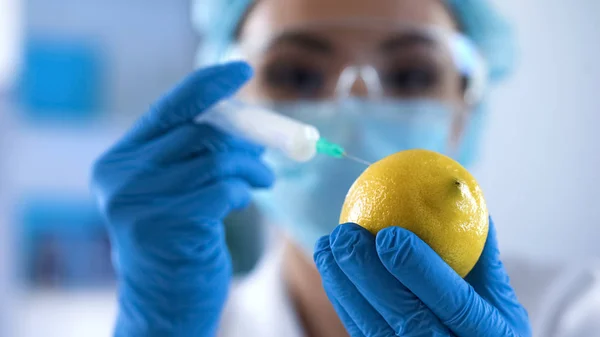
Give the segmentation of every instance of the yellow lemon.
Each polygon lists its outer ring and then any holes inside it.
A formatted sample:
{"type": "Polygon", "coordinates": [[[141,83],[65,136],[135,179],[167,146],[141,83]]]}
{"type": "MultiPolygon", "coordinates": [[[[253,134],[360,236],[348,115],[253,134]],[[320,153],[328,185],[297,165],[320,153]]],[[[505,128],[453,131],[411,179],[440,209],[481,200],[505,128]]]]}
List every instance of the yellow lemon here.
{"type": "Polygon", "coordinates": [[[487,207],[480,187],[472,175],[463,167],[453,159],[435,152],[424,150],[408,150],[391,155],[369,166],[352,185],[345,199],[340,218],[340,223],[353,222],[376,234],[385,227],[398,226],[409,230],[418,236],[440,255],[442,259],[462,277],[466,276],[476,263],[482,253],[489,227],[487,207]]]}

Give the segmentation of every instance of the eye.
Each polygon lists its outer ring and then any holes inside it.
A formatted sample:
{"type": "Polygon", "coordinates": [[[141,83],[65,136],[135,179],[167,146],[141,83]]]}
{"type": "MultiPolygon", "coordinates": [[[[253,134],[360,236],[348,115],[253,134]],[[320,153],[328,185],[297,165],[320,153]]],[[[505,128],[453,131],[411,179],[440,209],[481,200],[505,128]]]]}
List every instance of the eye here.
{"type": "Polygon", "coordinates": [[[435,70],[430,67],[417,66],[413,67],[406,67],[393,69],[382,74],[382,83],[386,89],[398,95],[407,95],[411,96],[420,95],[424,95],[435,90],[437,86],[439,76],[435,70]]]}
{"type": "Polygon", "coordinates": [[[316,67],[296,62],[278,62],[267,66],[264,71],[264,81],[266,85],[272,89],[289,96],[306,98],[318,96],[324,89],[326,78],[325,74],[321,70],[316,67]]]}

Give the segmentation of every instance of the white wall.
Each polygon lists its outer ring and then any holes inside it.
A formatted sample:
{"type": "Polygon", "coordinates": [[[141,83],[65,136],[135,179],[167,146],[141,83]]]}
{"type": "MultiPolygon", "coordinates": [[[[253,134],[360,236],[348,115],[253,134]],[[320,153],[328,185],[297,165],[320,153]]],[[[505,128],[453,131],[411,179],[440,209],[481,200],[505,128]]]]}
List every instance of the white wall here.
{"type": "Polygon", "coordinates": [[[576,259],[590,254],[600,258],[600,121],[600,0],[503,0],[497,2],[516,23],[521,45],[520,66],[515,78],[495,92],[491,119],[484,149],[485,157],[477,171],[498,229],[504,254],[521,253],[542,259],[576,259]]]}

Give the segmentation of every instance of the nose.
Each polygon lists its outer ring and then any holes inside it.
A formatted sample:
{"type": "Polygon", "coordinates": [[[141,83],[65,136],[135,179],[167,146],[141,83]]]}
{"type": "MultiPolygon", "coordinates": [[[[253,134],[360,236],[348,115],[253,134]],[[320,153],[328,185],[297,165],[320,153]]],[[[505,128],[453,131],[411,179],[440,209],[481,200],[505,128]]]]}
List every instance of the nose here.
{"type": "Polygon", "coordinates": [[[369,89],[366,82],[362,76],[358,76],[355,80],[350,89],[350,95],[356,97],[368,97],[369,95],[369,89]]]}
{"type": "Polygon", "coordinates": [[[350,96],[359,97],[373,97],[381,94],[381,85],[377,72],[373,67],[367,66],[353,66],[345,69],[341,74],[337,84],[336,93],[337,97],[346,97],[350,96]]]}

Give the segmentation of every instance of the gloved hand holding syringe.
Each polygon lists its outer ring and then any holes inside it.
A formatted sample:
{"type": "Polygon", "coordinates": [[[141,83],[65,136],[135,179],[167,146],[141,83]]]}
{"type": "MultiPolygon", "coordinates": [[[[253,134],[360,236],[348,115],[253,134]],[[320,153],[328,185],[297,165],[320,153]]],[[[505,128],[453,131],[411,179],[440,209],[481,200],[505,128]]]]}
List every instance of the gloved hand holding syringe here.
{"type": "Polygon", "coordinates": [[[296,120],[261,107],[253,106],[234,99],[222,101],[209,110],[197,117],[196,122],[209,124],[225,132],[242,138],[248,141],[273,149],[279,150],[289,158],[298,162],[305,162],[310,160],[318,153],[337,158],[347,158],[366,165],[371,165],[367,161],[351,156],[345,152],[342,146],[332,143],[321,137],[317,128],[313,126],[296,120]]]}

